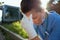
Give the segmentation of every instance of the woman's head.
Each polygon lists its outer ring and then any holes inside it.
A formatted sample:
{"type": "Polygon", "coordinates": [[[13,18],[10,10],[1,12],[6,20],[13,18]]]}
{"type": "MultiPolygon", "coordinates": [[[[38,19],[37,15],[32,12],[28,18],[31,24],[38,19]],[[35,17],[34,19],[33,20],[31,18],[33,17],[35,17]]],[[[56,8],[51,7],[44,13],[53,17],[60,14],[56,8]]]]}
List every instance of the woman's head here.
{"type": "Polygon", "coordinates": [[[40,6],[41,4],[40,0],[22,0],[21,5],[21,9],[24,14],[29,14],[26,16],[30,17],[28,15],[32,14],[34,16],[32,16],[34,24],[41,24],[42,22],[42,15],[44,12],[40,6]]]}

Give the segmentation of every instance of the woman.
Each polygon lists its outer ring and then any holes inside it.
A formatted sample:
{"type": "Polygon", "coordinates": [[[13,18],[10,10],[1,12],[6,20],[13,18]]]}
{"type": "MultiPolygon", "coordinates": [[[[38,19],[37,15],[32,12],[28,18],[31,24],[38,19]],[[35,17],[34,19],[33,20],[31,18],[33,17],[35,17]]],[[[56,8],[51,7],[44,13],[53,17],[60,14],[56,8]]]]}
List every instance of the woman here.
{"type": "Polygon", "coordinates": [[[44,11],[44,9],[43,9],[38,5],[42,5],[41,4],[40,0],[22,0],[21,5],[21,9],[23,13],[22,12],[23,16],[22,21],[21,22],[22,26],[26,31],[28,34],[30,40],[60,40],[59,36],[60,38],[60,30],[59,32],[60,28],[60,15],[59,15],[56,13],[50,13],[52,12],[49,13],[44,11]]]}

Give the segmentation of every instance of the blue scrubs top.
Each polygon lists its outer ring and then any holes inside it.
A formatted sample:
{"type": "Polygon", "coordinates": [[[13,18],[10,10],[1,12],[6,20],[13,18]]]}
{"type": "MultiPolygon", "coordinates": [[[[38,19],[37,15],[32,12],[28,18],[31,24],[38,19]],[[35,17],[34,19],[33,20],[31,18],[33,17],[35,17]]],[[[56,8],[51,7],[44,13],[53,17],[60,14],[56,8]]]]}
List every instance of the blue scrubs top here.
{"type": "Polygon", "coordinates": [[[51,11],[51,13],[50,11],[47,17],[41,25],[35,25],[34,23],[34,28],[39,36],[41,36],[43,40],[60,40],[60,15],[58,15],[55,11],[51,11]]]}

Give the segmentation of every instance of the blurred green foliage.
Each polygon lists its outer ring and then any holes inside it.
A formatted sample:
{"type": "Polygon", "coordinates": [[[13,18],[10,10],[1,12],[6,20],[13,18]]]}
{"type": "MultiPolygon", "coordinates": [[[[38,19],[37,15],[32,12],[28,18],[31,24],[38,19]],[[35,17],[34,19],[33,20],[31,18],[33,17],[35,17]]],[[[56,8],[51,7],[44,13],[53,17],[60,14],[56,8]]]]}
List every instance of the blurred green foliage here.
{"type": "Polygon", "coordinates": [[[22,27],[19,21],[11,23],[5,23],[2,25],[11,31],[18,34],[24,38],[28,38],[28,36],[26,32],[22,27]]]}

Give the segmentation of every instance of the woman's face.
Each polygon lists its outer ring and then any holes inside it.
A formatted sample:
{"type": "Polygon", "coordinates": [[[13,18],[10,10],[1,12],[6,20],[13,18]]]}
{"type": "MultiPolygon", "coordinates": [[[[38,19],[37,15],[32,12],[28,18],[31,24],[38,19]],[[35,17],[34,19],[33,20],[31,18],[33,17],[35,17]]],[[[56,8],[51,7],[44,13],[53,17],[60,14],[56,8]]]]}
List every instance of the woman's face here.
{"type": "Polygon", "coordinates": [[[41,15],[38,13],[34,13],[32,17],[33,19],[34,24],[38,24],[36,25],[41,24],[42,20],[41,15]]]}
{"type": "Polygon", "coordinates": [[[43,12],[38,11],[40,12],[34,10],[32,13],[33,17],[32,15],[33,23],[38,25],[42,23],[42,21],[43,15],[42,17],[43,12]]]}
{"type": "Polygon", "coordinates": [[[39,10],[33,9],[27,13],[26,14],[26,15],[29,19],[30,14],[32,14],[33,23],[37,25],[42,24],[43,20],[45,17],[45,13],[44,9],[39,10]]]}

